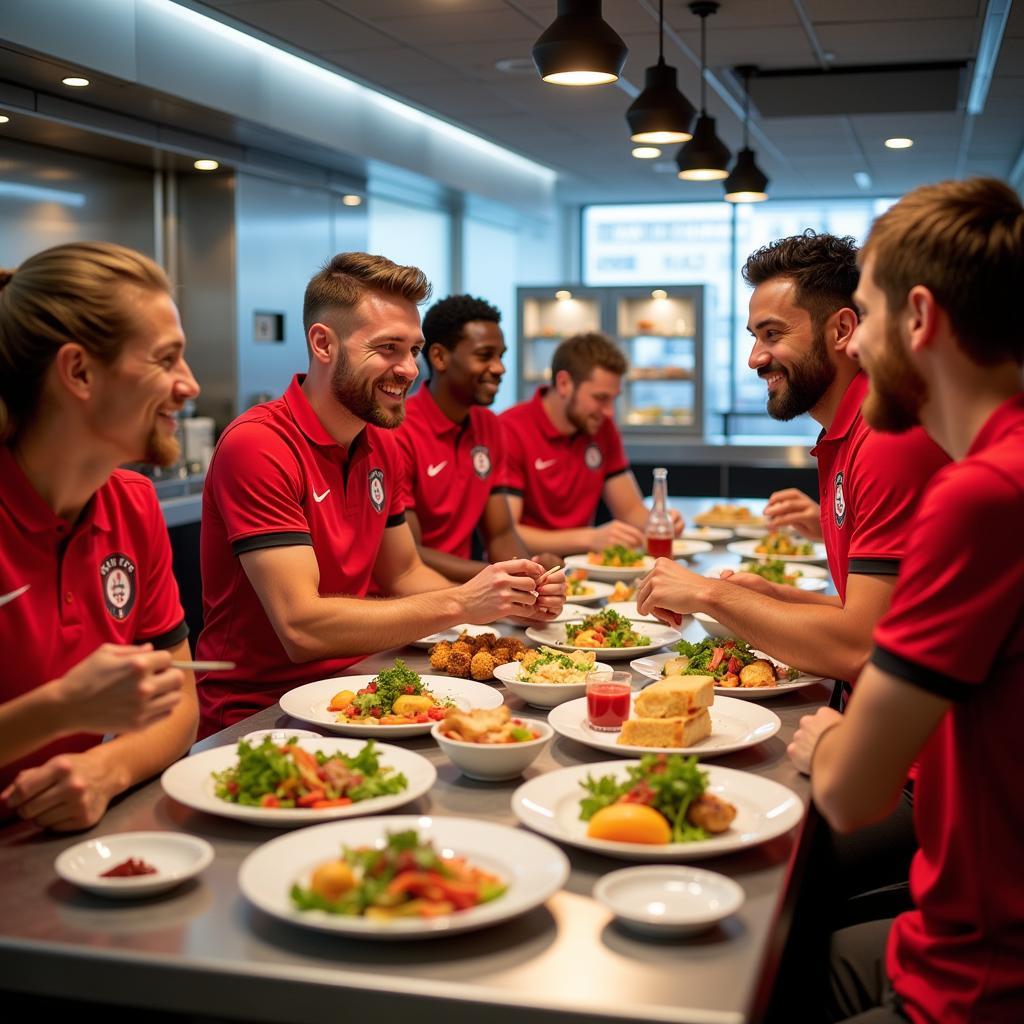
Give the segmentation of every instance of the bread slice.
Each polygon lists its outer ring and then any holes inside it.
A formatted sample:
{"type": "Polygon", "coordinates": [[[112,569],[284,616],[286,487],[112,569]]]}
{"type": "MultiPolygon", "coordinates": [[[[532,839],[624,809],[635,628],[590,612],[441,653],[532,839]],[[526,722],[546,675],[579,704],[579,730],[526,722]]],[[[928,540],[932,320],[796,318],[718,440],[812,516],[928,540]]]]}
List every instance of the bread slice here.
{"type": "Polygon", "coordinates": [[[695,744],[711,734],[711,720],[707,707],[702,707],[686,716],[659,718],[642,717],[629,719],[623,724],[617,743],[623,745],[649,747],[687,747],[695,744]]]}
{"type": "Polygon", "coordinates": [[[684,716],[697,709],[711,706],[714,699],[714,679],[710,676],[688,675],[673,675],[653,683],[643,689],[636,697],[635,710],[638,717],[665,718],[684,716]]]}

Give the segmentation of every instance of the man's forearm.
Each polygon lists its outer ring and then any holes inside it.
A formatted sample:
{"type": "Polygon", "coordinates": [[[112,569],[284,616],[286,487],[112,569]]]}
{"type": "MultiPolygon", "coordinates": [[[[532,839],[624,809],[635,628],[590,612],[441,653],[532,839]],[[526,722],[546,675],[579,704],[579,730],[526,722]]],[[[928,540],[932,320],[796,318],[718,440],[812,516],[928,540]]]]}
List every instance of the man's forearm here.
{"type": "Polygon", "coordinates": [[[560,530],[546,530],[528,526],[518,523],[517,529],[523,541],[531,552],[547,551],[558,555],[565,555],[585,552],[591,549],[593,540],[593,528],[588,527],[560,530]]]}
{"type": "MultiPolygon", "coordinates": [[[[452,554],[421,546],[418,550],[421,559],[425,565],[446,579],[447,583],[460,583],[467,582],[485,568],[485,563],[460,557],[452,554]]],[[[519,556],[519,552],[493,559],[500,560],[519,556]]],[[[438,589],[434,587],[427,589],[438,589]]]]}
{"type": "Polygon", "coordinates": [[[64,713],[55,682],[50,682],[9,701],[0,706],[0,765],[10,763],[68,732],[64,713]]]}

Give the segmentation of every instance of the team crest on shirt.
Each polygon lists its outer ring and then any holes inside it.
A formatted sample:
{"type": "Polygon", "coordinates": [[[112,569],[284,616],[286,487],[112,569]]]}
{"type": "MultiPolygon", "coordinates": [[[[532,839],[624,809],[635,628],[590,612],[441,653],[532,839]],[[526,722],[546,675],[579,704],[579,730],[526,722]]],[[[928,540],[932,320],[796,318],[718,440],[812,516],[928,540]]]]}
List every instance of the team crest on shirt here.
{"type": "Polygon", "coordinates": [[[847,508],[843,485],[844,479],[844,475],[841,471],[836,474],[834,482],[834,518],[837,528],[841,528],[845,520],[847,508]]]}
{"type": "Polygon", "coordinates": [[[591,470],[595,471],[601,467],[603,460],[602,452],[597,444],[592,443],[586,449],[584,455],[584,461],[586,466],[591,470]]]}
{"type": "Polygon", "coordinates": [[[475,472],[480,479],[485,479],[490,475],[492,465],[488,447],[480,445],[475,447],[471,451],[472,465],[475,472]]]}
{"type": "Polygon", "coordinates": [[[106,607],[113,618],[120,621],[125,619],[131,612],[135,602],[137,590],[136,573],[136,565],[129,557],[121,553],[112,553],[102,560],[99,568],[106,607]]]}
{"type": "Polygon", "coordinates": [[[385,499],[384,472],[378,468],[370,469],[368,476],[369,484],[369,499],[372,506],[376,512],[381,513],[384,507],[385,499]]]}

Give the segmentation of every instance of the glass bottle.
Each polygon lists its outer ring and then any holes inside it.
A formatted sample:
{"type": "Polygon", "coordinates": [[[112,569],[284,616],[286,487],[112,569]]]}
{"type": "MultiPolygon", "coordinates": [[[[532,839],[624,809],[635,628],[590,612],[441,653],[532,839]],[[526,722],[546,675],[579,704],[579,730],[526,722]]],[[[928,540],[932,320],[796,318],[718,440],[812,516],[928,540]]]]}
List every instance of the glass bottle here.
{"type": "Polygon", "coordinates": [[[644,530],[647,554],[653,557],[672,557],[674,529],[667,507],[667,468],[655,468],[653,472],[654,481],[652,495],[653,505],[644,530]]]}

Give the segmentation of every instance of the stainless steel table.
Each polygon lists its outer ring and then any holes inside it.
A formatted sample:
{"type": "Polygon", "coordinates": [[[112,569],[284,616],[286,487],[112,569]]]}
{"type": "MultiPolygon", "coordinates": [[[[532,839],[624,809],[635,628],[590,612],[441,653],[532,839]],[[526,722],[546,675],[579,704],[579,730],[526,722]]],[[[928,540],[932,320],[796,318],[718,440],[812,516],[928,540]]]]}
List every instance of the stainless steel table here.
{"type": "MultiPolygon", "coordinates": [[[[566,847],[573,869],[565,888],[531,914],[487,930],[444,939],[400,943],[347,940],[291,927],[249,907],[236,886],[238,865],[253,848],[280,833],[189,811],[166,798],[155,780],[121,799],[89,835],[155,829],[188,831],[208,839],[216,849],[216,860],[200,879],[162,897],[127,904],[91,897],[58,880],[51,866],[57,854],[84,836],[45,835],[19,824],[0,833],[0,989],[250,1020],[310,1022],[343,1019],[466,1022],[624,1020],[737,1023],[755,1019],[764,1010],[788,927],[787,911],[800,879],[799,856],[807,841],[808,823],[754,850],[701,862],[738,880],[747,897],[739,913],[708,934],[689,940],[648,941],[624,932],[589,894],[596,879],[626,863],[566,847]]],[[[509,799],[518,783],[486,784],[464,779],[427,736],[403,742],[435,763],[440,777],[432,791],[403,811],[478,817],[514,825],[509,799]]],[[[799,717],[828,699],[827,688],[819,685],[769,702],[783,720],[782,733],[762,745],[713,762],[775,778],[807,799],[808,787],[784,754],[799,717]]],[[[526,772],[526,778],[568,765],[606,760],[608,755],[558,737],[526,772]]],[[[290,722],[276,707],[205,741],[195,749],[229,742],[251,729],[290,722]]],[[[368,658],[357,671],[376,672],[400,652],[415,669],[426,669],[426,654],[411,648],[368,658]]],[[[506,700],[518,715],[542,717],[507,693],[506,700]]],[[[718,549],[697,562],[730,560],[718,549]]],[[[692,640],[704,634],[691,620],[685,631],[692,640]]]]}

